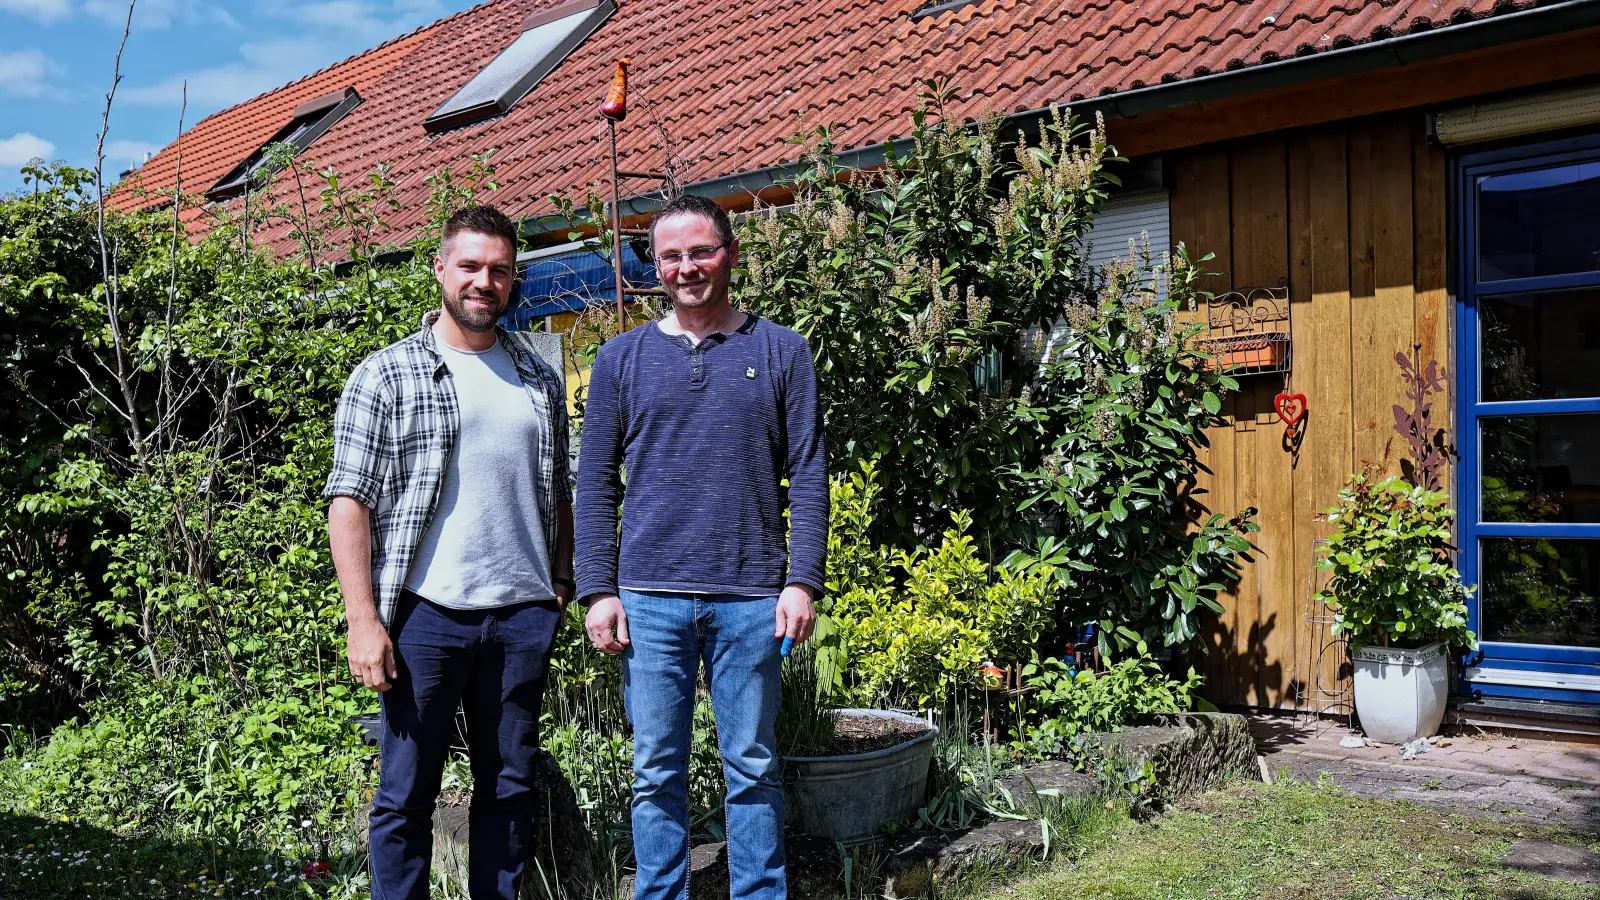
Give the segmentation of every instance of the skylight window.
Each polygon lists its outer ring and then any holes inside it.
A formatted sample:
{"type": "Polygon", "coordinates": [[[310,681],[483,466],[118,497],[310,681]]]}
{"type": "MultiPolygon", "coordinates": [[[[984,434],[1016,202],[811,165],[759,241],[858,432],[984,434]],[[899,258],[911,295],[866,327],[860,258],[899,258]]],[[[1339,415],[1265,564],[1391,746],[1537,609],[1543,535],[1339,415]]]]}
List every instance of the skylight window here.
{"type": "Polygon", "coordinates": [[[617,8],[615,0],[575,0],[529,16],[524,20],[520,36],[445,103],[424,121],[425,130],[436,133],[464,126],[506,113],[612,15],[617,8]]]}
{"type": "Polygon", "coordinates": [[[277,143],[289,143],[294,145],[296,153],[302,152],[361,102],[361,98],[354,88],[346,88],[300,104],[293,111],[291,121],[241,163],[229,172],[206,193],[209,200],[222,200],[244,193],[249,187],[260,184],[274,169],[274,163],[267,156],[267,148],[277,143]]]}
{"type": "Polygon", "coordinates": [[[960,9],[980,2],[980,0],[929,0],[912,12],[911,17],[914,20],[960,9]]]}

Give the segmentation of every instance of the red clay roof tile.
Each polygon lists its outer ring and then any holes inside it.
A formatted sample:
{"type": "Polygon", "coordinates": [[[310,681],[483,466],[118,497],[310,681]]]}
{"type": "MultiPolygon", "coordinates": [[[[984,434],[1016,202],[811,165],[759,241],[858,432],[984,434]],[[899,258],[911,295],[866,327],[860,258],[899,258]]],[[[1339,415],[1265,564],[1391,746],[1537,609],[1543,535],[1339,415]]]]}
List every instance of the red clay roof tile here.
{"type": "MultiPolygon", "coordinates": [[[[188,192],[203,192],[286,124],[297,103],[352,86],[365,101],[303,153],[309,163],[355,176],[388,163],[404,208],[391,217],[382,240],[403,245],[422,225],[426,175],[494,147],[501,188],[491,199],[514,215],[547,213],[550,193],[577,195],[606,176],[605,133],[596,111],[618,56],[632,57],[630,119],[620,132],[623,166],[643,169],[663,162],[657,124],[670,133],[688,183],[795,161],[801,151],[785,139],[819,123],[838,125],[840,148],[875,144],[901,135],[925,79],[946,73],[959,93],[954,112],[973,119],[994,111],[1017,112],[1272,61],[1530,6],[1534,0],[989,0],[915,21],[909,17],[923,0],[622,1],[617,13],[506,115],[434,137],[423,131],[422,120],[516,38],[523,17],[562,0],[492,0],[207,118],[183,136],[183,183],[188,192]]],[[[124,188],[116,196],[125,207],[152,206],[171,196],[178,154],[175,143],[147,162],[133,181],[145,194],[124,188]]],[[[263,235],[280,249],[290,246],[287,226],[273,225],[263,235]]]]}

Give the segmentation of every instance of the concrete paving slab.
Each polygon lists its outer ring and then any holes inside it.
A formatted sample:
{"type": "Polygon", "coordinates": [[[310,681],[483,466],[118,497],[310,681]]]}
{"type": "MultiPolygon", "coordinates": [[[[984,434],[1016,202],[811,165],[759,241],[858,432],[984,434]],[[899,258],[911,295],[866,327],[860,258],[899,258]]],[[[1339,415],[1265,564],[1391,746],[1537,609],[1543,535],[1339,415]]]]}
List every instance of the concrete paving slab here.
{"type": "Polygon", "coordinates": [[[1535,822],[1561,825],[1600,836],[1600,749],[1590,745],[1489,736],[1451,736],[1447,745],[1402,761],[1399,746],[1344,748],[1339,743],[1349,730],[1285,716],[1252,716],[1252,732],[1269,768],[1275,775],[1285,772],[1310,780],[1326,775],[1354,795],[1376,799],[1402,799],[1462,814],[1504,816],[1535,822]]]}
{"type": "Polygon", "coordinates": [[[1586,848],[1529,838],[1519,841],[1512,846],[1502,861],[1504,867],[1535,873],[1548,878],[1572,881],[1583,884],[1600,886],[1600,855],[1586,848]]]}

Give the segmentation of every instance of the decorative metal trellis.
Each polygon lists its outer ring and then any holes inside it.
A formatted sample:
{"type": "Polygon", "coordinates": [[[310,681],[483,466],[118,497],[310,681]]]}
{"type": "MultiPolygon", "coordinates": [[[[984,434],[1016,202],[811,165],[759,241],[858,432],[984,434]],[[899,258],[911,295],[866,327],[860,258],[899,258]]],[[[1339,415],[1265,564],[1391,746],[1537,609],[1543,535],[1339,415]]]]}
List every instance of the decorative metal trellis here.
{"type": "Polygon", "coordinates": [[[1354,706],[1347,640],[1333,633],[1334,613],[1318,596],[1326,585],[1327,573],[1316,565],[1328,553],[1328,539],[1315,539],[1312,546],[1311,565],[1304,602],[1303,614],[1297,628],[1294,684],[1296,705],[1301,715],[1316,720],[1320,725],[1331,724],[1341,717],[1347,727],[1353,724],[1354,706]]]}
{"type": "Polygon", "coordinates": [[[1215,296],[1207,302],[1207,331],[1205,340],[1217,366],[1233,377],[1289,372],[1291,368],[1291,309],[1288,297],[1288,280],[1283,278],[1277,287],[1248,287],[1215,296]]]}

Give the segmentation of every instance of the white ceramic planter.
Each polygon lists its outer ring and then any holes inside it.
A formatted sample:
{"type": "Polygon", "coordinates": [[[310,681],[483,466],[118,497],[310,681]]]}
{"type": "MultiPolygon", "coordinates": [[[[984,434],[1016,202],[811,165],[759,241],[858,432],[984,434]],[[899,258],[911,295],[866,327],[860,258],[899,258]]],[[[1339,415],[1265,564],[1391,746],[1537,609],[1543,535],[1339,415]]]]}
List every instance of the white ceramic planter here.
{"type": "Polygon", "coordinates": [[[1442,721],[1448,697],[1449,660],[1444,644],[1438,642],[1415,650],[1370,646],[1353,651],[1355,706],[1362,730],[1370,739],[1391,743],[1406,743],[1419,737],[1436,735],[1442,721]]]}

